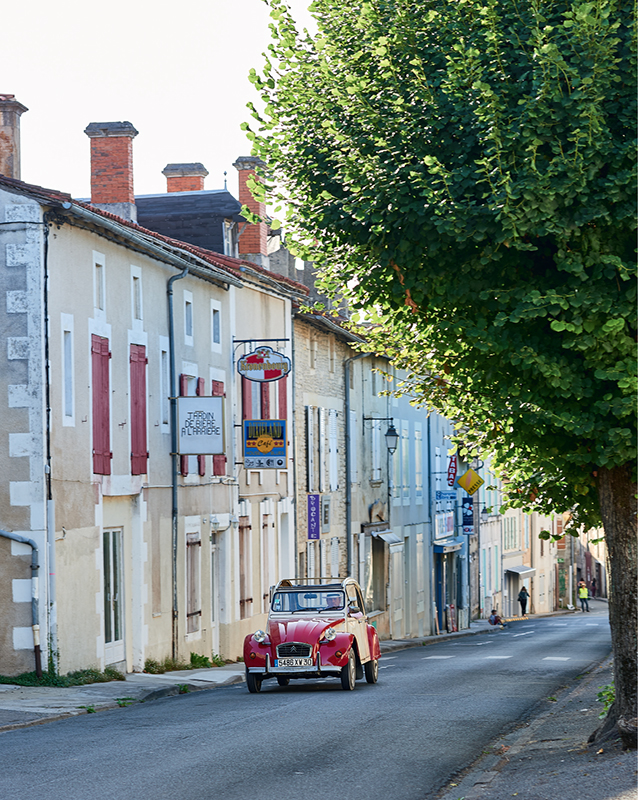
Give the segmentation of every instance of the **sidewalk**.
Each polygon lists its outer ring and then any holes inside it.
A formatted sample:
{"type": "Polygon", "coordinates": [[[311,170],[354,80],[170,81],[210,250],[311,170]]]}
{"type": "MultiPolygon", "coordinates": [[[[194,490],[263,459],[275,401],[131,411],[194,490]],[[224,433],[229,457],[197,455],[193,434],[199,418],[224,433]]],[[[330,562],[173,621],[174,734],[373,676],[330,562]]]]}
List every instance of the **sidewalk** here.
{"type": "MultiPolygon", "coordinates": [[[[85,713],[90,713],[125,706],[137,702],[147,702],[164,697],[245,682],[245,669],[243,663],[233,663],[217,668],[168,672],[163,674],[131,673],[126,675],[126,680],[72,687],[27,687],[0,684],[0,732],[47,722],[85,713]]],[[[440,635],[401,640],[386,640],[381,642],[381,654],[414,647],[419,647],[460,637],[482,634],[498,634],[499,629],[492,628],[486,620],[472,621],[471,628],[440,635]]],[[[554,612],[560,614],[572,612],[554,612]]]]}
{"type": "Polygon", "coordinates": [[[635,800],[637,779],[636,752],[623,752],[619,743],[611,741],[599,747],[588,746],[587,739],[599,724],[598,715],[603,707],[596,700],[598,689],[612,682],[611,657],[583,677],[576,687],[568,687],[556,695],[556,701],[546,700],[530,721],[520,726],[513,732],[486,744],[485,755],[457,777],[437,796],[437,800],[509,800],[513,797],[526,800],[635,800]]]}

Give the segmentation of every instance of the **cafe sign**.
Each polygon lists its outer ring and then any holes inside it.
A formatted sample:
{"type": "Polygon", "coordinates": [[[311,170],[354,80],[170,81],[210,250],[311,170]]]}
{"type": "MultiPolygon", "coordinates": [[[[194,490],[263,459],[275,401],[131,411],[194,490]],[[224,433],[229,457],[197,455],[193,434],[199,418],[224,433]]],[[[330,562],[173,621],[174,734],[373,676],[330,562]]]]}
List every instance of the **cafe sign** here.
{"type": "Polygon", "coordinates": [[[261,346],[251,353],[241,357],[238,362],[238,370],[241,375],[249,380],[257,382],[269,382],[279,380],[287,375],[291,369],[291,360],[285,355],[275,351],[270,346],[261,346]]]}
{"type": "Polygon", "coordinates": [[[244,420],[243,426],[244,464],[245,469],[285,469],[287,465],[286,438],[286,420],[244,420]]]}

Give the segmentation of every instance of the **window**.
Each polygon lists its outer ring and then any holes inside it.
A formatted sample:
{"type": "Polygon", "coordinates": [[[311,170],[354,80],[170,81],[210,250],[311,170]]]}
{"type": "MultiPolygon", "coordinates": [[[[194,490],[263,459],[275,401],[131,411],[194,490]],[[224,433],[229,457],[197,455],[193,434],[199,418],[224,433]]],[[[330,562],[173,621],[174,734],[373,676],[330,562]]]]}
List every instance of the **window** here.
{"type": "Polygon", "coordinates": [[[92,415],[93,451],[93,473],[111,475],[110,426],[110,395],[109,364],[111,356],[108,339],[93,334],[91,338],[92,374],[92,415]]]}
{"type": "Polygon", "coordinates": [[[221,352],[221,304],[217,301],[211,299],[211,349],[215,352],[221,352]]]}
{"type": "Polygon", "coordinates": [[[325,495],[321,497],[321,533],[329,533],[331,524],[331,499],[329,495],[325,495]]]}
{"type": "Polygon", "coordinates": [[[74,367],[73,316],[68,314],[61,314],[62,340],[62,369],[63,391],[62,403],[63,407],[63,425],[68,426],[73,426],[75,422],[74,389],[74,367]]]}
{"type": "Polygon", "coordinates": [[[242,377],[242,420],[259,419],[261,411],[261,395],[259,383],[242,377]]]}
{"type": "MultiPolygon", "coordinates": [[[[400,436],[397,442],[397,448],[395,452],[391,457],[392,461],[392,491],[393,505],[400,505],[402,494],[402,452],[403,442],[400,436]]],[[[396,421],[396,426],[400,431],[401,425],[400,421],[396,421]]]]}
{"type": "Polygon", "coordinates": [[[327,463],[326,456],[326,413],[324,408],[317,408],[318,436],[318,488],[319,492],[326,492],[326,482],[327,472],[326,467],[327,463]]]}
{"type": "Polygon", "coordinates": [[[103,576],[104,586],[103,599],[105,655],[108,663],[121,660],[123,656],[123,627],[121,578],[122,568],[122,533],[121,529],[103,531],[103,576]]]}
{"type": "Polygon", "coordinates": [[[415,497],[417,504],[423,503],[423,453],[422,430],[422,423],[414,422],[415,460],[415,497]]]}
{"type": "Polygon", "coordinates": [[[142,281],[141,268],[131,265],[131,298],[132,310],[133,328],[141,328],[141,325],[135,325],[142,322],[143,316],[142,291],[142,281]]]}
{"type": "MultiPolygon", "coordinates": [[[[182,373],[179,378],[179,396],[196,396],[200,385],[197,378],[187,373],[182,373]]],[[[191,472],[195,470],[197,456],[182,455],[180,458],[180,471],[183,476],[187,476],[191,472]]],[[[188,362],[184,362],[183,367],[188,367],[190,371],[195,372],[198,365],[188,362]]],[[[197,464],[198,472],[201,468],[201,461],[197,464]]]]}
{"type": "Polygon", "coordinates": [[[307,492],[315,492],[315,432],[314,428],[315,410],[314,406],[306,406],[306,454],[307,476],[307,492]]]}
{"type": "Polygon", "coordinates": [[[276,382],[278,395],[278,418],[282,420],[287,420],[287,375],[276,382]]]}
{"type": "Polygon", "coordinates": [[[409,423],[403,421],[401,432],[401,450],[402,472],[402,496],[404,505],[409,505],[411,492],[410,465],[410,452],[409,423]]]}
{"type": "Polygon", "coordinates": [[[357,450],[357,446],[359,439],[357,435],[357,415],[355,410],[349,409],[350,419],[350,472],[349,479],[351,483],[357,483],[358,479],[357,450]]]}
{"type": "Polygon", "coordinates": [[[316,565],[315,556],[316,550],[314,541],[308,541],[307,544],[307,578],[316,578],[316,565]]]}
{"type": "Polygon", "coordinates": [[[191,292],[184,290],[184,322],[185,344],[193,347],[193,296],[191,292]]]}
{"type": "Polygon", "coordinates": [[[93,251],[94,294],[94,310],[96,316],[101,316],[100,312],[105,312],[105,259],[104,255],[93,251]]]}
{"type": "MultiPolygon", "coordinates": [[[[225,454],[217,454],[213,456],[213,476],[226,476],[226,467],[227,459],[225,454]]],[[[225,393],[224,388],[224,381],[212,380],[212,387],[211,396],[216,397],[224,397],[225,393]]]]}
{"type": "Polygon", "coordinates": [[[168,340],[164,337],[160,337],[160,418],[163,426],[168,426],[170,421],[170,365],[168,349],[168,340]]]}
{"type": "Polygon", "coordinates": [[[371,481],[382,481],[382,469],[381,462],[382,458],[381,449],[381,421],[373,421],[371,433],[372,459],[371,481]]]}
{"type": "Polygon", "coordinates": [[[130,344],[130,411],[131,421],[130,425],[131,445],[131,475],[137,475],[146,474],[148,455],[147,449],[146,370],[147,360],[145,346],[130,344]]]}
{"type": "Polygon", "coordinates": [[[201,620],[201,593],[200,589],[201,577],[201,533],[197,532],[186,532],[186,564],[187,620],[187,633],[193,633],[200,630],[201,620]]]}

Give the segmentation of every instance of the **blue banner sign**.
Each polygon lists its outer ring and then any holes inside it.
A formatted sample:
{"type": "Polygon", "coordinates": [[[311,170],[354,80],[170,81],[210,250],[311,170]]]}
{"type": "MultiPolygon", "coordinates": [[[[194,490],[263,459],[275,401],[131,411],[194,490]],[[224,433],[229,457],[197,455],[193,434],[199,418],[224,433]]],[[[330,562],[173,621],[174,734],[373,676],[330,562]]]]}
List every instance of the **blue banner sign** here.
{"type": "Polygon", "coordinates": [[[462,525],[464,534],[473,534],[474,530],[473,509],[473,498],[468,496],[462,497],[462,525]]]}
{"type": "Polygon", "coordinates": [[[320,494],[308,494],[308,540],[320,540],[320,525],[321,521],[320,512],[320,494]]]}
{"type": "Polygon", "coordinates": [[[436,491],[435,495],[436,495],[435,499],[438,501],[456,501],[457,497],[456,491],[436,491]]]}

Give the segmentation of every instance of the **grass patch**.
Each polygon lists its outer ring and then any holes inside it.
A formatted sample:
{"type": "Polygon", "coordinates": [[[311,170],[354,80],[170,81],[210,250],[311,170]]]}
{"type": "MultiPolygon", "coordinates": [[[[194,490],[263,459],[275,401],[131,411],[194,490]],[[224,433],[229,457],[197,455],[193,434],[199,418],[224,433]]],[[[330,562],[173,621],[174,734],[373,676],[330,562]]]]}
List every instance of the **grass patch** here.
{"type": "Polygon", "coordinates": [[[43,672],[42,677],[38,678],[35,672],[22,673],[16,676],[8,676],[0,675],[0,684],[12,684],[22,686],[36,686],[67,687],[84,685],[92,683],[102,683],[116,680],[125,681],[125,676],[114,667],[106,667],[103,672],[95,668],[89,668],[68,673],[67,675],[60,675],[55,672],[47,671],[43,672]]]}
{"type": "Polygon", "coordinates": [[[144,672],[151,674],[162,674],[166,672],[182,670],[201,669],[224,666],[228,662],[218,655],[214,654],[210,657],[191,652],[189,662],[180,661],[167,656],[161,661],[154,659],[146,659],[144,667],[144,672]]]}

